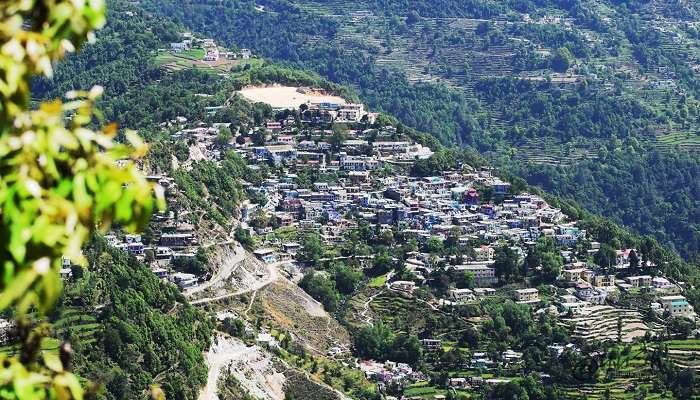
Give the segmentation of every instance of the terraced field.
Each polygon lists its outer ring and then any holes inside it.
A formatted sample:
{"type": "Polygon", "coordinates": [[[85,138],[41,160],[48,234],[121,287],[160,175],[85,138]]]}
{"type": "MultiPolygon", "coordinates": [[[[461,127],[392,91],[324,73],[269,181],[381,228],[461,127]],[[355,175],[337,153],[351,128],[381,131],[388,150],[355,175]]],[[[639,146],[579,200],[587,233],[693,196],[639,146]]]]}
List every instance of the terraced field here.
{"type": "Polygon", "coordinates": [[[189,68],[196,68],[214,74],[222,74],[230,71],[233,67],[242,63],[248,62],[248,60],[234,60],[202,61],[203,54],[203,50],[195,48],[188,51],[184,51],[179,53],[174,53],[169,51],[161,50],[158,53],[155,60],[156,64],[165,68],[171,71],[176,71],[189,68]]]}
{"type": "Polygon", "coordinates": [[[692,369],[697,372],[700,372],[700,340],[694,339],[689,339],[687,340],[673,340],[664,342],[668,349],[668,357],[679,367],[692,369]]]}
{"type": "Polygon", "coordinates": [[[563,387],[565,398],[570,399],[592,400],[603,399],[609,394],[611,399],[638,399],[644,392],[644,399],[672,399],[672,394],[654,392],[653,387],[649,382],[649,377],[654,374],[647,358],[648,350],[642,345],[631,345],[625,352],[623,347],[619,345],[620,357],[615,360],[605,359],[599,369],[596,383],[580,384],[568,387],[563,387]]]}
{"type": "Polygon", "coordinates": [[[95,337],[98,330],[101,326],[97,321],[94,315],[84,313],[80,310],[76,309],[67,309],[62,312],[60,317],[55,321],[54,326],[57,337],[73,338],[77,338],[81,344],[90,344],[96,341],[95,337]]]}
{"type": "MultiPolygon", "coordinates": [[[[78,309],[69,308],[62,311],[59,317],[53,324],[54,333],[49,337],[42,338],[41,347],[42,351],[56,351],[64,339],[70,339],[73,345],[79,344],[80,345],[90,344],[95,342],[97,333],[101,326],[94,315],[87,314],[78,309]]],[[[0,346],[0,354],[16,354],[20,350],[19,345],[10,345],[0,346]]]]}
{"type": "MultiPolygon", "coordinates": [[[[574,88],[584,81],[600,88],[617,85],[622,92],[642,101],[661,115],[670,116],[671,122],[656,122],[648,128],[667,132],[655,138],[650,136],[650,144],[664,151],[673,151],[678,147],[695,151],[700,147],[697,133],[688,134],[686,129],[674,123],[675,105],[686,93],[679,85],[677,76],[669,69],[649,69],[641,65],[635,57],[635,45],[627,40],[624,33],[617,25],[606,23],[607,31],[592,30],[557,8],[537,9],[537,16],[514,13],[497,16],[488,20],[492,30],[501,32],[494,38],[483,34],[484,19],[421,17],[417,22],[387,16],[373,9],[373,3],[365,1],[354,2],[304,0],[295,2],[302,10],[329,18],[339,25],[332,41],[339,48],[363,49],[377,66],[403,72],[411,82],[426,82],[442,84],[471,98],[479,98],[479,93],[474,88],[475,84],[484,79],[511,77],[534,80],[549,79],[566,90],[574,88]],[[556,73],[546,66],[521,65],[518,54],[538,54],[545,58],[557,49],[543,37],[565,34],[590,50],[591,55],[577,58],[574,66],[565,74],[556,73]],[[610,51],[612,41],[618,41],[618,50],[610,51]]],[[[652,21],[658,47],[663,53],[676,54],[692,65],[700,61],[700,47],[697,40],[686,34],[672,18],[660,20],[657,16],[672,14],[668,5],[659,0],[650,2],[638,13],[643,21],[652,21]]],[[[537,164],[563,165],[597,158],[596,151],[589,146],[571,151],[571,145],[541,147],[541,141],[525,139],[518,147],[516,159],[537,164]]],[[[487,106],[486,129],[503,132],[510,125],[509,116],[487,106]]],[[[605,2],[591,1],[585,4],[603,20],[620,17],[605,2]]],[[[311,43],[321,38],[309,38],[311,43]]]]}

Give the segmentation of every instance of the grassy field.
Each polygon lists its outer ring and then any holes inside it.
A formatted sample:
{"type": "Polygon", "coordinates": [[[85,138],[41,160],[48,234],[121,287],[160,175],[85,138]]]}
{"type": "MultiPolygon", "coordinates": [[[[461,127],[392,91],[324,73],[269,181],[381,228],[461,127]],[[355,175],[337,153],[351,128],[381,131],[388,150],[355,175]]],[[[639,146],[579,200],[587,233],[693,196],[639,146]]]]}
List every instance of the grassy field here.
{"type": "Polygon", "coordinates": [[[184,51],[177,53],[176,54],[181,57],[197,61],[197,60],[201,60],[205,54],[205,50],[201,48],[192,48],[192,49],[184,51]]]}
{"type": "Polygon", "coordinates": [[[381,287],[385,285],[387,280],[387,275],[383,275],[381,276],[375,277],[369,280],[368,286],[372,288],[376,288],[381,287]]]}

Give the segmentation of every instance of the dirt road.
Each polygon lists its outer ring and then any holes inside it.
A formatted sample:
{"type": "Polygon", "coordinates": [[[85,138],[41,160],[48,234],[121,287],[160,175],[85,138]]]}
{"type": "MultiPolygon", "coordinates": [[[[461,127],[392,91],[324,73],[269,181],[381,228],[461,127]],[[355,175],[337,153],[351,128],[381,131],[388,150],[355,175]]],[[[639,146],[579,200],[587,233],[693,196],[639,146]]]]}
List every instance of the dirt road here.
{"type": "Polygon", "coordinates": [[[285,378],[283,374],[275,370],[270,355],[257,346],[247,346],[238,339],[223,335],[217,335],[206,357],[206,362],[209,369],[206,386],[202,389],[198,398],[200,400],[218,400],[217,389],[219,379],[227,370],[231,372],[241,384],[242,388],[257,399],[264,400],[283,400],[285,396],[283,388],[285,378]]]}
{"type": "MultiPolygon", "coordinates": [[[[278,262],[280,263],[266,264],[267,273],[266,276],[252,283],[251,285],[233,292],[228,293],[223,295],[200,299],[189,302],[194,305],[212,302],[242,295],[246,293],[257,291],[275,281],[279,278],[278,267],[285,262],[278,262]]],[[[231,269],[228,274],[229,277],[234,270],[231,269]]]]}
{"type": "Polygon", "coordinates": [[[187,297],[191,297],[196,294],[211,288],[214,288],[221,285],[231,276],[234,271],[245,259],[246,250],[238,243],[236,243],[232,248],[228,248],[222,259],[221,265],[210,280],[194,287],[188,289],[183,293],[187,297]]]}

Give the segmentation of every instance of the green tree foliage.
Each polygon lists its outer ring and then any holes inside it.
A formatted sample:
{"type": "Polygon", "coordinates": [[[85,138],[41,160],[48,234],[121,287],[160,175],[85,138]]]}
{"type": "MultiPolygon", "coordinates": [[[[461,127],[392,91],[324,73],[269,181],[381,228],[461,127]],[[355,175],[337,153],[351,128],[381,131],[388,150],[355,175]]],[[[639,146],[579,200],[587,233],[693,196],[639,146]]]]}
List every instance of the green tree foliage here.
{"type": "MultiPolygon", "coordinates": [[[[691,256],[700,248],[693,211],[700,209],[693,205],[695,180],[686,179],[697,174],[690,164],[657,167],[659,163],[634,159],[656,151],[638,146],[635,157],[607,149],[616,139],[634,138],[638,144],[655,139],[649,127],[687,112],[659,112],[665,105],[648,101],[619,89],[620,76],[610,77],[616,89],[586,81],[563,88],[556,84],[508,77],[482,80],[475,74],[469,77],[476,83],[473,95],[467,96],[434,83],[411,83],[402,73],[385,69],[375,63],[381,55],[376,48],[361,41],[340,40],[345,31],[340,22],[309,7],[300,7],[291,1],[280,0],[266,5],[269,12],[258,12],[253,3],[238,0],[191,2],[149,0],[141,3],[155,13],[173,17],[190,28],[227,43],[250,48],[271,59],[310,69],[333,82],[354,86],[362,100],[371,107],[400,117],[405,125],[430,133],[445,143],[469,145],[491,156],[536,184],[582,202],[590,210],[613,218],[644,234],[653,234],[665,243],[674,242],[685,256],[691,256]],[[568,145],[582,142],[595,144],[606,158],[611,155],[621,159],[613,169],[609,160],[594,160],[570,167],[530,165],[511,158],[509,150],[543,137],[568,145]],[[499,124],[492,124],[493,117],[498,117],[499,124]]],[[[644,2],[606,2],[618,17],[606,22],[583,1],[439,1],[413,1],[383,2],[363,0],[362,5],[400,24],[390,24],[398,35],[418,14],[421,18],[465,16],[488,19],[496,15],[528,13],[536,19],[543,8],[573,18],[575,29],[558,24],[479,24],[474,35],[486,46],[499,37],[520,37],[543,48],[553,49],[552,64],[558,70],[567,70],[575,58],[584,61],[616,56],[628,40],[638,61],[652,72],[660,64],[673,70],[684,90],[699,94],[700,86],[689,64],[686,51],[659,50],[662,36],[650,21],[640,15],[644,2]],[[603,43],[591,45],[583,30],[592,30],[603,37],[603,43]]],[[[434,61],[439,63],[439,54],[456,43],[472,46],[478,42],[466,42],[471,33],[451,36],[423,25],[424,32],[406,31],[411,40],[424,40],[436,55],[434,61]]],[[[517,69],[544,69],[549,61],[522,47],[511,63],[517,69]]],[[[690,3],[664,2],[663,11],[667,15],[688,20],[698,16],[698,6],[690,3]]],[[[427,162],[419,162],[414,175],[428,175],[427,162]]],[[[697,162],[697,155],[674,155],[697,162]]],[[[448,77],[451,65],[445,65],[443,76],[448,77]]],[[[687,28],[690,36],[694,37],[696,29],[687,28]]],[[[695,123],[692,116],[681,123],[695,123]]]]}
{"type": "Polygon", "coordinates": [[[671,246],[683,255],[690,258],[697,254],[700,243],[700,197],[694,194],[700,193],[700,181],[692,177],[700,176],[700,160],[682,152],[664,154],[650,150],[644,155],[625,153],[614,154],[607,159],[580,163],[574,167],[554,168],[540,166],[524,172],[529,182],[540,186],[552,194],[575,199],[590,211],[610,218],[618,223],[624,224],[645,235],[653,235],[660,241],[671,246]]]}
{"type": "Polygon", "coordinates": [[[594,262],[598,265],[606,269],[610,269],[616,265],[616,250],[611,246],[607,244],[603,244],[598,252],[594,255],[594,262]]]}
{"type": "Polygon", "coordinates": [[[173,260],[173,266],[176,270],[197,275],[202,275],[210,271],[206,251],[201,246],[193,257],[178,257],[173,260]]]}
{"type": "Polygon", "coordinates": [[[563,262],[558,250],[551,239],[545,238],[541,238],[536,245],[527,255],[525,260],[525,264],[528,270],[534,271],[541,281],[551,283],[555,281],[559,275],[563,262]]]}
{"type": "Polygon", "coordinates": [[[414,336],[401,334],[397,335],[386,325],[382,321],[378,321],[371,325],[360,328],[353,337],[355,349],[359,356],[379,360],[390,360],[408,363],[414,365],[422,358],[422,347],[419,340],[414,336]]]}
{"type": "Polygon", "coordinates": [[[336,311],[340,300],[340,296],[335,285],[335,281],[328,278],[325,274],[312,271],[308,271],[299,283],[299,286],[315,299],[324,305],[325,309],[331,313],[336,311]]]}
{"type": "Polygon", "coordinates": [[[176,287],[157,278],[147,267],[125,252],[109,247],[104,240],[96,237],[86,246],[86,254],[92,267],[86,271],[85,277],[68,287],[63,307],[72,311],[93,314],[95,306],[100,307],[94,341],[76,340],[75,368],[77,373],[105,385],[107,399],[119,399],[142,398],[144,391],[153,383],[158,383],[169,398],[195,399],[198,394],[198,388],[206,382],[207,370],[204,364],[202,353],[210,344],[213,325],[209,318],[189,305],[176,287]]]}
{"type": "MultiPolygon", "coordinates": [[[[131,146],[114,144],[116,128],[113,124],[96,131],[89,130],[102,120],[93,108],[103,89],[70,93],[70,102],[63,104],[59,101],[41,104],[31,111],[29,85],[34,76],[52,77],[54,63],[62,59],[65,53],[81,46],[86,39],[105,23],[104,4],[100,1],[83,2],[63,1],[11,1],[0,3],[0,75],[4,76],[0,90],[0,219],[2,226],[0,257],[3,267],[3,279],[0,283],[0,310],[6,311],[12,307],[20,325],[27,326],[26,313],[31,310],[43,314],[52,309],[61,292],[61,281],[58,273],[63,255],[82,264],[81,246],[96,226],[105,231],[113,221],[131,229],[142,228],[147,221],[154,204],[151,187],[131,163],[125,167],[118,167],[115,160],[141,157],[147,149],[133,133],[125,135],[131,146]]],[[[41,323],[35,331],[28,327],[21,358],[2,355],[2,391],[6,397],[21,399],[82,399],[83,392],[76,377],[68,372],[65,346],[62,360],[56,353],[40,353],[38,344],[48,328],[41,323]]]]}
{"type": "Polygon", "coordinates": [[[519,257],[515,250],[511,249],[508,245],[504,245],[497,248],[495,254],[495,261],[494,266],[496,274],[503,282],[513,282],[519,280],[522,276],[519,257]]]}
{"type": "Polygon", "coordinates": [[[326,249],[319,235],[312,233],[307,235],[303,238],[302,245],[297,258],[301,261],[310,262],[316,265],[320,259],[324,256],[326,249]]]}
{"type": "Polygon", "coordinates": [[[340,264],[335,267],[333,272],[336,286],[340,293],[347,295],[348,294],[352,294],[356,290],[363,279],[363,275],[361,271],[358,271],[344,264],[340,264]]]}
{"type": "Polygon", "coordinates": [[[567,48],[563,47],[556,50],[551,60],[551,66],[554,71],[559,72],[567,72],[571,65],[573,60],[573,56],[567,48]]]}

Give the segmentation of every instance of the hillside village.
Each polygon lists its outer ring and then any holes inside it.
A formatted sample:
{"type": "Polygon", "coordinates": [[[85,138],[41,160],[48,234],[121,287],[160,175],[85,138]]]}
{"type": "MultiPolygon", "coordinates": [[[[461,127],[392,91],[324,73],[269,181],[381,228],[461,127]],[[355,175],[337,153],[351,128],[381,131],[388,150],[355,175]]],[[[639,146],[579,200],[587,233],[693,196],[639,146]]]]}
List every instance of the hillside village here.
{"type": "Polygon", "coordinates": [[[348,3],[308,0],[205,2],[108,0],[109,14],[98,1],[5,6],[7,49],[25,54],[5,59],[8,80],[3,162],[4,284],[0,337],[4,397],[219,400],[580,400],[697,399],[700,368],[700,274],[697,269],[697,216],[694,212],[697,168],[671,156],[669,150],[694,149],[698,119],[697,82],[698,9],[692,2],[575,0],[569,1],[466,2],[453,0],[348,3]],[[77,89],[97,79],[99,86],[87,92],[77,89]],[[638,189],[665,190],[662,197],[638,189]]]}
{"type": "MultiPolygon", "coordinates": [[[[400,234],[417,245],[404,255],[392,254],[389,269],[370,279],[373,287],[404,299],[423,299],[435,313],[456,313],[459,309],[484,302],[509,300],[531,308],[535,315],[546,314],[569,333],[571,342],[549,344],[548,349],[555,358],[566,352],[579,352],[582,346],[600,342],[627,343],[672,334],[667,327],[676,320],[688,321],[684,338],[694,332],[696,313],[683,294],[686,284],[661,275],[640,249],[605,247],[576,222],[538,195],[516,190],[489,168],[459,164],[436,175],[415,176],[415,165],[428,162],[435,152],[427,146],[416,142],[399,127],[377,124],[377,114],[368,113],[362,104],[303,103],[297,110],[275,110],[278,117],[233,133],[223,147],[217,137],[227,124],[204,124],[179,118],[167,124],[173,139],[191,142],[190,156],[219,163],[226,151],[238,154],[252,171],[266,172],[261,183],[241,182],[250,198],[239,205],[233,232],[218,234],[218,244],[230,244],[235,236],[260,262],[278,268],[295,282],[330,262],[345,261],[371,276],[378,263],[374,254],[345,256],[338,251],[358,229],[369,229],[376,236],[400,234]],[[554,262],[540,262],[534,269],[516,272],[507,268],[527,269],[529,256],[545,243],[554,254],[554,262]],[[445,290],[436,290],[436,276],[446,273],[460,278],[446,283],[445,290]],[[313,242],[317,237],[325,251],[310,258],[313,242]],[[443,251],[450,242],[460,251],[451,253],[443,251]],[[309,170],[316,175],[309,181],[309,170]]],[[[147,262],[156,275],[179,286],[186,294],[213,279],[211,270],[191,266],[208,263],[199,249],[214,237],[205,237],[187,217],[192,210],[173,210],[155,217],[148,241],[138,235],[107,235],[109,243],[147,262]]],[[[509,373],[522,367],[524,352],[509,347],[498,353],[475,347],[460,368],[465,371],[440,384],[455,391],[507,382],[509,373]]],[[[352,362],[383,390],[395,385],[406,388],[427,380],[426,371],[416,371],[408,363],[360,358],[352,362]]],[[[421,342],[424,354],[441,353],[452,343],[435,337],[422,337],[421,342]]],[[[171,176],[157,175],[148,178],[164,186],[170,200],[182,195],[171,176]]],[[[349,361],[348,349],[336,347],[323,356],[349,361]]],[[[274,348],[280,342],[261,329],[258,342],[274,348]]],[[[196,161],[189,159],[179,165],[188,170],[196,161]]],[[[370,297],[364,313],[372,309],[370,297]]],[[[252,280],[264,278],[261,272],[252,280]]]]}

